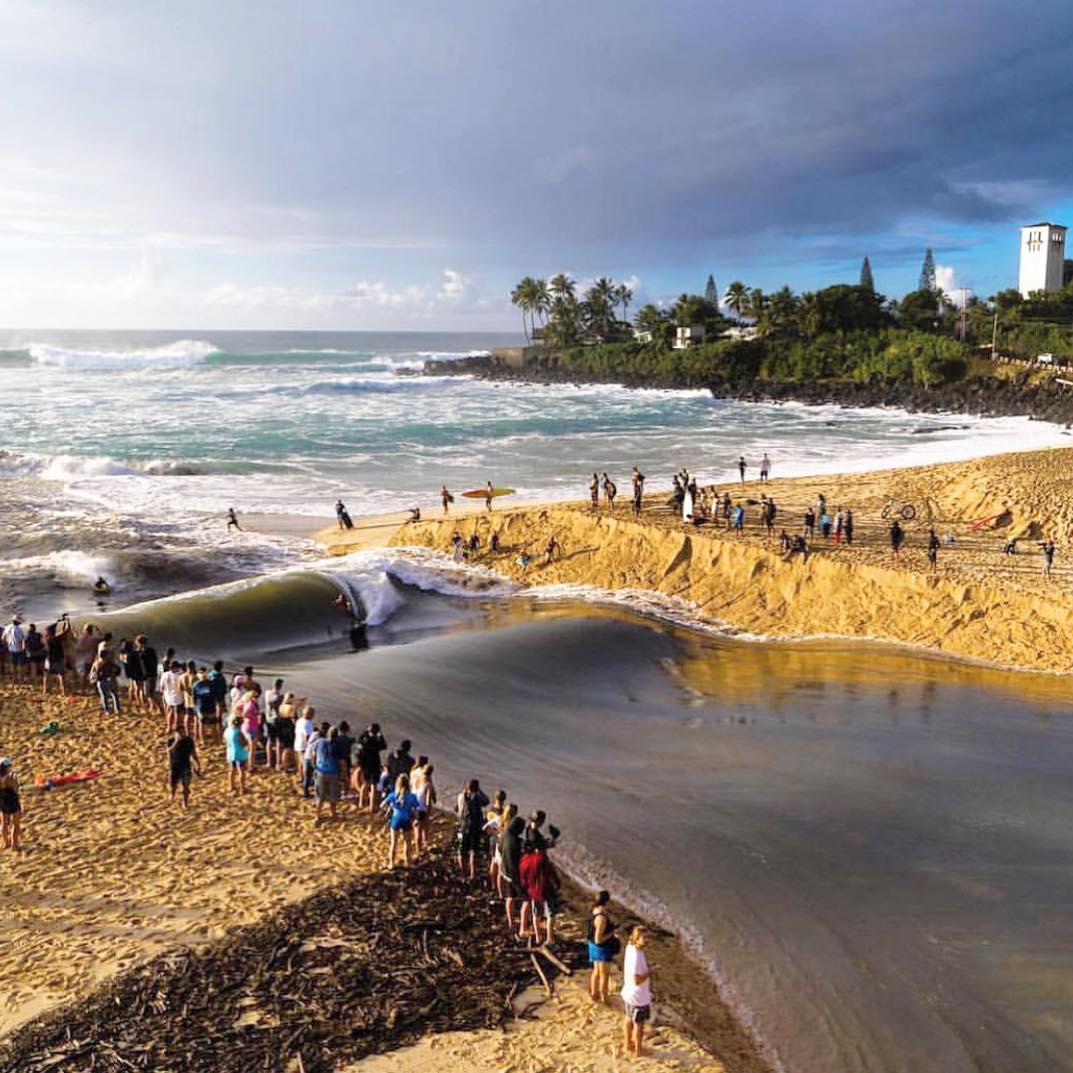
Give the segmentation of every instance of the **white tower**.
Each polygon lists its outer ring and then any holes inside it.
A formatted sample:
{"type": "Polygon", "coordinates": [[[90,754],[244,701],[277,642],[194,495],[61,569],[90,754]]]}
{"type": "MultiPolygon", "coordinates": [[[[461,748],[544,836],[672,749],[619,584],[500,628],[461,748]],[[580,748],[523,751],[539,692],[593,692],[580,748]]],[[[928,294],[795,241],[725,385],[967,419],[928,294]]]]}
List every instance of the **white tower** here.
{"type": "Polygon", "coordinates": [[[1062,288],[1066,227],[1047,222],[1021,227],[1019,287],[1022,297],[1027,298],[1033,291],[1056,292],[1062,288]]]}

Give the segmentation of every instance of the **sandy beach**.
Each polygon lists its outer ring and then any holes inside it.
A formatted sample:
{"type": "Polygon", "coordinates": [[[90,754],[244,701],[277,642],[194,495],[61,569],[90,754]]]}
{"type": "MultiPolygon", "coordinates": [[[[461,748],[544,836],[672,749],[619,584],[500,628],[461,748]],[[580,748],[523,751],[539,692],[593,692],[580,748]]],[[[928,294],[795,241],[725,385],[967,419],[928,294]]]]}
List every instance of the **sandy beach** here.
{"type": "MultiPolygon", "coordinates": [[[[746,529],[741,539],[720,524],[686,525],[662,492],[646,496],[643,515],[635,520],[627,497],[620,495],[613,511],[593,512],[588,502],[496,509],[403,525],[391,539],[394,545],[417,545],[449,551],[452,534],[479,534],[482,549],[474,560],[526,586],[585,585],[614,592],[654,593],[683,601],[697,618],[758,635],[783,638],[838,637],[897,642],[1017,669],[1063,672],[1069,669],[1067,649],[1073,630],[1073,564],[1068,560],[1073,524],[1073,447],[989,456],[967,462],[854,474],[793,478],[718,486],[746,507],[746,529]],[[760,523],[759,496],[772,496],[779,507],[774,531],[801,532],[803,514],[822,492],[832,515],[841,507],[851,508],[856,519],[853,547],[816,537],[808,561],[786,559],[760,523]],[[910,504],[916,517],[900,519],[907,540],[896,561],[889,547],[890,509],[898,512],[910,504]],[[1051,537],[1058,546],[1053,575],[1045,578],[1040,542],[1051,537]],[[932,527],[941,541],[935,571],[927,560],[927,540],[932,527]],[[551,536],[562,546],[561,555],[548,564],[544,551],[551,536]],[[498,532],[503,550],[498,555],[487,550],[492,532],[498,532]],[[1017,537],[1017,554],[1003,554],[1009,539],[1017,537]],[[518,561],[523,550],[533,558],[526,567],[518,561]]],[[[344,533],[325,531],[318,535],[331,554],[343,554],[353,546],[344,533]]]]}
{"type": "MultiPolygon", "coordinates": [[[[186,948],[207,949],[270,923],[281,910],[359,875],[373,875],[385,866],[387,838],[383,821],[343,810],[343,821],[318,830],[313,825],[312,805],[299,797],[293,778],[261,769],[252,777],[250,793],[240,800],[230,795],[220,745],[203,747],[204,778],[194,780],[189,813],[167,806],[162,734],[157,716],[101,716],[95,696],[40,697],[36,689],[4,683],[0,688],[3,752],[14,759],[24,800],[23,853],[4,855],[0,872],[0,897],[9,910],[0,931],[6,953],[0,959],[0,1040],[38,1016],[83,1000],[163,953],[186,948]],[[84,769],[88,765],[104,771],[96,781],[45,791],[34,788],[34,777],[84,769]],[[57,735],[41,735],[40,728],[53,719],[61,725],[57,735]]],[[[612,1007],[593,1007],[584,991],[584,973],[560,980],[549,1003],[541,993],[520,995],[512,1008],[527,1015],[503,1030],[441,1035],[438,1028],[400,1057],[385,1056],[391,1068],[418,1069],[432,1052],[443,1070],[500,1069],[507,1054],[516,1070],[542,1070],[553,1057],[571,1056],[571,1069],[599,1071],[616,1068],[621,1015],[612,1007]]],[[[661,966],[663,1003],[653,1041],[655,1069],[760,1073],[766,1067],[709,982],[701,980],[674,936],[656,934],[653,957],[661,966]]],[[[567,881],[562,934],[579,949],[588,896],[567,881]]],[[[450,845],[455,824],[442,815],[434,828],[434,843],[450,845]]],[[[389,1068],[370,1058],[353,1069],[389,1068]]]]}

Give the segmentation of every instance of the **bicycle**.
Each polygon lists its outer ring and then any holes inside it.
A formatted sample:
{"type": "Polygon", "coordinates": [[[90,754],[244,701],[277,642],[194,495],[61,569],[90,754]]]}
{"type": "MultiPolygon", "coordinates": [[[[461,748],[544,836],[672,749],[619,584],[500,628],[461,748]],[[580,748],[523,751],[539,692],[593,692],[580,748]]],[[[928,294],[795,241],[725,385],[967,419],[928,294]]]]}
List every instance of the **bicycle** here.
{"type": "MultiPolygon", "coordinates": [[[[917,505],[911,502],[906,502],[899,506],[896,500],[888,499],[881,513],[881,517],[886,520],[896,515],[906,521],[911,521],[917,518],[918,510],[917,505]]],[[[922,508],[926,522],[931,523],[935,521],[938,513],[934,503],[930,498],[924,498],[922,508]]]]}

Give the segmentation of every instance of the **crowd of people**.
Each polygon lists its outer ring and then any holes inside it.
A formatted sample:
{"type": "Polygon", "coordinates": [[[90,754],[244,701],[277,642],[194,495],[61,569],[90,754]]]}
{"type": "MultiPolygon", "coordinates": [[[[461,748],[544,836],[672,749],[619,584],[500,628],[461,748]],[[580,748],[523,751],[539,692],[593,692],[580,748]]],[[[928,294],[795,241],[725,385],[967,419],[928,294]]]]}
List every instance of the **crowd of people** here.
{"type": "MultiPolygon", "coordinates": [[[[35,626],[14,615],[2,632],[0,674],[26,684],[39,677],[46,691],[51,676],[63,693],[78,681],[97,690],[101,717],[139,713],[162,721],[166,744],[166,791],[171,805],[188,811],[194,779],[204,777],[210,749],[223,756],[230,794],[246,795],[250,777],[259,770],[294,780],[296,793],[315,802],[314,825],[338,819],[343,808],[383,819],[387,837],[386,867],[408,867],[429,845],[433,810],[439,802],[434,765],[426,755],[415,755],[408,739],[391,751],[379,724],[373,721],[355,736],[347,720],[319,720],[315,708],[278,678],[265,690],[250,665],[228,675],[221,660],[209,665],[178,657],[169,647],[162,658],[145,635],[118,639],[88,623],[77,631],[66,615],[44,629],[45,660],[36,672],[35,626]]],[[[540,809],[524,817],[502,788],[489,797],[473,777],[452,800],[458,868],[473,882],[487,882],[502,904],[505,927],[521,944],[555,947],[561,881],[550,855],[561,835],[540,809]]],[[[625,1047],[640,1055],[651,1003],[644,928],[634,928],[624,958],[625,1047]]],[[[587,938],[590,967],[589,993],[595,1002],[608,1002],[609,967],[621,947],[609,914],[609,893],[601,890],[594,900],[587,938]]],[[[11,758],[0,758],[0,821],[5,849],[20,850],[22,809],[18,780],[11,758]]]]}

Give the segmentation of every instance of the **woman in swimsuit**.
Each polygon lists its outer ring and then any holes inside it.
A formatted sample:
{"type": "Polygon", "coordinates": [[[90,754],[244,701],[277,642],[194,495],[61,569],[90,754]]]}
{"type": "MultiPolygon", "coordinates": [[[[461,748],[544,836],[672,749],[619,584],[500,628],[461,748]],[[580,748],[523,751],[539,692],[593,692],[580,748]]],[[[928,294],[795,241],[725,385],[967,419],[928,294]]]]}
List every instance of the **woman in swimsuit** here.
{"type": "Polygon", "coordinates": [[[588,935],[588,953],[591,966],[589,993],[593,1001],[606,1004],[609,990],[609,968],[614,951],[611,941],[615,926],[610,920],[607,910],[607,905],[610,899],[609,893],[604,889],[595,896],[591,913],[588,935]]]}
{"type": "Polygon", "coordinates": [[[4,757],[0,762],[0,831],[2,835],[3,847],[18,852],[21,848],[21,805],[18,790],[18,782],[10,759],[4,757]]]}

